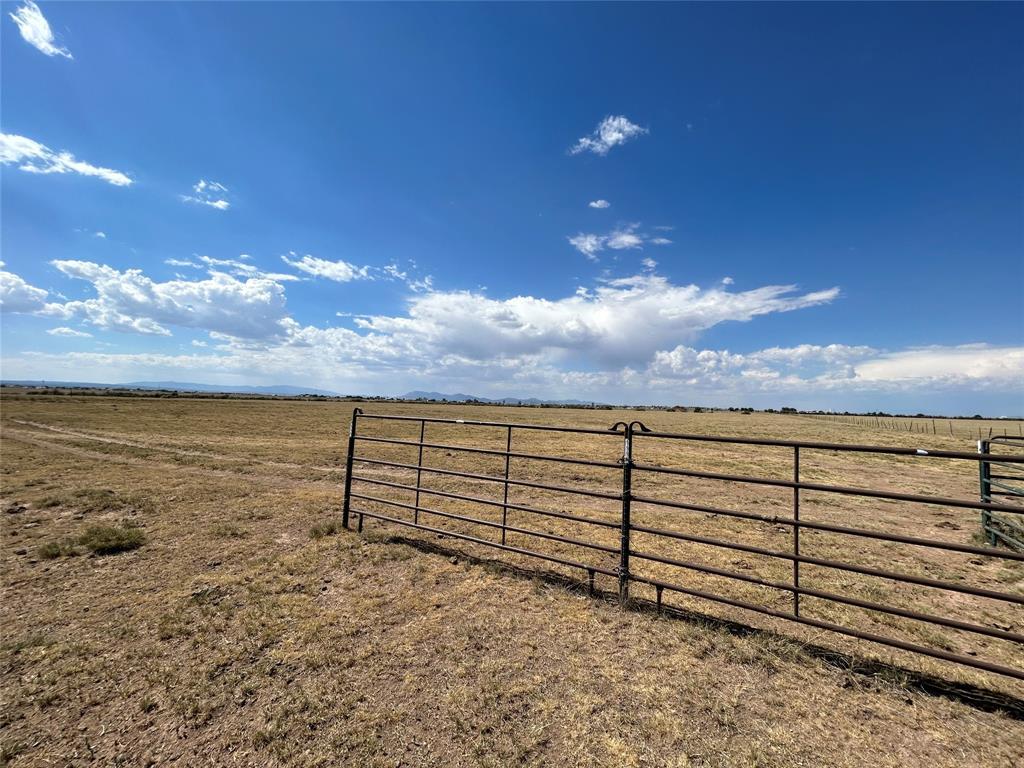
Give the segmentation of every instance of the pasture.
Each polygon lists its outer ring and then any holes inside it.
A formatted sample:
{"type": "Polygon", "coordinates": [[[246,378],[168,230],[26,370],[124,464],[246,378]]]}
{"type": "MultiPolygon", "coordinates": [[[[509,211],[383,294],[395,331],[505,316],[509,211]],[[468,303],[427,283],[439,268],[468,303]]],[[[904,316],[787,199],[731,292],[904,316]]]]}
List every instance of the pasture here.
{"type": "MultiPolygon", "coordinates": [[[[620,610],[613,579],[598,574],[592,598],[575,570],[367,519],[362,535],[339,529],[350,402],[14,395],[2,399],[2,554],[0,759],[12,765],[66,764],[727,766],[1014,765],[1024,748],[1024,691],[1019,681],[689,597],[672,596],[679,613],[660,615],[649,606],[654,590],[634,585],[635,610],[620,610]]],[[[617,411],[368,403],[366,412],[607,428],[615,421],[641,419],[653,430],[973,451],[968,435],[921,434],[791,415],[617,411]]],[[[801,551],[1024,595],[1021,563],[837,537],[818,530],[804,534],[801,551]]],[[[976,464],[825,452],[801,459],[807,480],[975,500],[979,490],[976,464]]],[[[801,507],[804,518],[979,546],[977,511],[807,492],[801,507]]],[[[808,566],[801,578],[818,588],[874,599],[895,596],[921,609],[1016,632],[1024,631],[1020,606],[808,566]]],[[[1024,668],[1020,644],[807,599],[806,614],[1024,668]]],[[[783,477],[791,471],[788,451],[742,446],[644,443],[642,459],[704,470],[783,477]]],[[[791,490],[660,475],[642,480],[645,494],[787,516],[791,490]]],[[[633,516],[651,525],[671,524],[773,550],[788,546],[792,530],[749,520],[638,507],[633,516]]],[[[622,441],[613,436],[582,442],[568,434],[516,433],[516,451],[615,461],[622,441]]],[[[784,581],[791,564],[678,541],[663,553],[784,581]]],[[[620,475],[599,467],[557,467],[516,459],[513,477],[614,491],[620,475]]],[[[614,520],[618,503],[516,486],[510,501],[614,520]]],[[[503,471],[500,457],[427,449],[424,464],[490,475],[503,471]]],[[[698,573],[686,578],[767,606],[786,605],[791,596],[698,573]]],[[[503,449],[501,435],[461,425],[428,425],[428,439],[503,449]]],[[[508,523],[562,536],[580,536],[572,521],[510,513],[508,523]]],[[[432,498],[423,505],[494,522],[500,512],[450,498],[432,498]]],[[[439,475],[430,487],[501,498],[492,484],[439,475]]],[[[416,440],[418,423],[367,421],[367,435],[416,440]]],[[[374,442],[358,454],[400,463],[417,459],[408,446],[374,442]]],[[[363,464],[356,474],[407,483],[411,473],[363,464]]],[[[364,487],[360,492],[410,502],[402,490],[364,487]]],[[[455,521],[451,529],[483,537],[484,526],[455,521]]],[[[610,529],[588,536],[611,547],[617,534],[610,529]]],[[[646,562],[646,573],[658,577],[664,566],[646,562]]],[[[1018,422],[997,422],[1013,435],[1018,422]]],[[[362,500],[366,512],[386,506],[362,500]]]]}

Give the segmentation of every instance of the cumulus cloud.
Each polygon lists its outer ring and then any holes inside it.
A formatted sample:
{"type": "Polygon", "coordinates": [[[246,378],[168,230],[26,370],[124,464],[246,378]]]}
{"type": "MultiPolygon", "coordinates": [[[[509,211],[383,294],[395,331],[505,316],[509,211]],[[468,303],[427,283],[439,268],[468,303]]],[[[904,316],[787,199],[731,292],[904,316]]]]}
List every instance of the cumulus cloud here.
{"type": "MultiPolygon", "coordinates": [[[[244,259],[204,259],[198,262],[210,270],[202,279],[155,281],[138,270],[122,270],[81,260],[52,262],[64,276],[90,283],[93,298],[59,301],[11,272],[0,270],[2,310],[77,321],[96,328],[165,335],[177,326],[208,334],[210,342],[195,340],[191,355],[80,353],[75,357],[30,353],[4,362],[8,376],[53,378],[62,366],[79,366],[76,377],[99,365],[132,378],[197,374],[210,381],[263,381],[303,373],[303,383],[362,392],[399,391],[430,383],[431,388],[453,387],[488,394],[530,393],[618,402],[694,402],[694,398],[723,398],[735,405],[748,396],[834,396],[830,393],[905,393],[943,391],[1019,392],[1024,384],[1024,348],[980,345],[894,350],[847,344],[806,344],[741,351],[701,348],[697,342],[705,331],[725,323],[754,321],[757,317],[825,305],[837,298],[838,288],[800,293],[791,285],[766,286],[745,291],[676,284],[655,273],[653,260],[641,275],[600,281],[564,296],[491,298],[482,291],[430,290],[409,295],[406,310],[395,314],[359,315],[337,309],[338,316],[352,317],[352,328],[304,326],[285,311],[285,287],[244,259]],[[256,272],[227,273],[242,266],[256,272]]],[[[64,325],[49,332],[57,337],[84,334],[64,325]]],[[[404,273],[393,265],[392,280],[404,273]]]]}
{"type": "Polygon", "coordinates": [[[591,135],[580,138],[574,146],[570,149],[570,153],[574,155],[586,152],[591,152],[600,156],[606,155],[612,148],[644,134],[649,133],[647,129],[633,123],[624,116],[608,116],[603,119],[591,135]]]}
{"type": "Polygon", "coordinates": [[[137,269],[121,270],[87,261],[59,260],[51,262],[64,276],[89,282],[97,295],[93,298],[46,305],[45,313],[67,319],[76,318],[101,329],[170,336],[169,326],[203,329],[245,339],[268,339],[282,334],[281,321],[286,317],[284,287],[277,282],[265,277],[253,277],[242,280],[221,272],[213,272],[205,279],[192,281],[179,279],[163,282],[154,281],[137,269]]]}
{"type": "MultiPolygon", "coordinates": [[[[0,269],[0,311],[18,313],[31,313],[40,311],[45,308],[48,295],[46,290],[33,286],[16,274],[0,269]]],[[[0,261],[0,267],[5,266],[0,261]]]]}
{"type": "Polygon", "coordinates": [[[983,344],[970,344],[951,347],[933,346],[888,353],[855,365],[855,371],[858,378],[864,381],[899,381],[946,379],[1015,381],[1024,392],[1024,347],[994,347],[983,344]]]}
{"type": "Polygon", "coordinates": [[[432,350],[431,355],[452,354],[474,359],[485,359],[505,355],[539,355],[553,361],[576,357],[606,365],[647,362],[656,351],[694,338],[705,330],[725,321],[746,321],[760,315],[794,310],[830,302],[839,294],[837,289],[795,295],[795,286],[768,286],[739,294],[717,289],[704,290],[694,285],[674,285],[660,275],[644,274],[626,278],[604,281],[592,290],[584,289],[571,296],[553,300],[524,296],[500,300],[469,291],[437,292],[411,298],[407,316],[374,316],[356,319],[356,325],[368,331],[407,341],[410,347],[432,350]]]}
{"type": "Polygon", "coordinates": [[[311,275],[328,279],[338,282],[349,282],[355,280],[373,280],[369,267],[358,267],[342,260],[332,261],[308,255],[299,258],[293,251],[286,255],[282,255],[281,259],[290,266],[311,275]]]}
{"type": "Polygon", "coordinates": [[[73,338],[91,338],[92,334],[67,327],[56,327],[46,331],[47,334],[55,336],[73,338]]]}
{"type": "Polygon", "coordinates": [[[635,249],[642,249],[645,244],[658,245],[667,245],[673,241],[663,237],[651,237],[641,231],[639,222],[620,225],[606,234],[582,233],[566,238],[573,247],[592,261],[598,261],[598,253],[606,249],[618,250],[635,249]]]}
{"type": "Polygon", "coordinates": [[[599,199],[589,202],[588,205],[590,208],[599,209],[608,209],[611,205],[609,201],[603,199],[599,199]]]}
{"type": "Polygon", "coordinates": [[[31,0],[25,0],[24,5],[9,15],[17,26],[23,39],[41,52],[48,56],[61,56],[69,59],[73,59],[71,52],[65,47],[57,45],[54,35],[47,20],[44,16],[36,3],[31,0]]]}
{"type": "Polygon", "coordinates": [[[132,179],[122,172],[108,168],[96,166],[76,159],[71,153],[64,150],[57,152],[42,144],[26,137],[13,134],[0,134],[0,163],[5,165],[16,164],[20,170],[31,173],[44,174],[60,174],[73,173],[85,176],[99,178],[116,186],[127,186],[133,183],[132,179]]]}
{"type": "MultiPolygon", "coordinates": [[[[59,260],[51,263],[66,277],[88,282],[96,293],[93,298],[48,303],[47,292],[29,285],[16,275],[4,273],[4,309],[79,320],[99,328],[167,336],[173,326],[203,330],[217,337],[264,344],[286,339],[292,344],[316,346],[329,339],[336,348],[342,338],[348,354],[362,358],[403,360],[412,365],[441,360],[481,361],[529,358],[549,364],[576,364],[611,366],[648,364],[656,352],[694,341],[704,330],[725,322],[745,322],[762,315],[795,310],[828,303],[838,295],[838,288],[801,294],[792,286],[768,286],[743,292],[676,284],[649,271],[632,277],[600,281],[592,288],[582,287],[571,295],[552,299],[522,296],[494,300],[481,292],[428,290],[410,295],[405,314],[357,316],[352,320],[357,330],[303,328],[286,313],[284,285],[252,265],[238,260],[198,257],[211,268],[206,279],[157,281],[137,269],[121,270],[88,261],[59,260]]],[[[350,266],[316,260],[304,263],[316,274],[338,268],[343,279],[354,279],[350,266]]]]}
{"type": "Polygon", "coordinates": [[[200,179],[193,187],[191,195],[180,195],[182,201],[208,206],[221,211],[230,209],[230,202],[226,199],[228,190],[225,186],[217,182],[200,179]]]}

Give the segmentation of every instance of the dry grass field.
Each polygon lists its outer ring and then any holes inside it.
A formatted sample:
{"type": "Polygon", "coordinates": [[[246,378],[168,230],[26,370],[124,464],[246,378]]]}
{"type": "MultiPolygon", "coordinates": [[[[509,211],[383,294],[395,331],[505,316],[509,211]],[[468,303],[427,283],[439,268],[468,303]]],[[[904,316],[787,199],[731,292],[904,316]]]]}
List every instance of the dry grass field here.
{"type": "MultiPolygon", "coordinates": [[[[683,613],[660,616],[646,605],[654,591],[634,584],[635,610],[618,608],[612,578],[597,576],[598,597],[589,597],[577,570],[367,519],[362,535],[339,530],[350,402],[10,395],[1,400],[3,601],[0,605],[0,765],[719,766],[1015,766],[1024,752],[1024,686],[1013,680],[697,599],[665,595],[683,613]]],[[[970,438],[899,432],[793,416],[369,404],[368,412],[595,427],[636,418],[659,430],[972,451],[970,438]]],[[[1024,595],[1022,564],[805,530],[800,547],[807,553],[1024,595]]],[[[977,466],[966,462],[808,451],[800,460],[804,480],[976,499],[977,466]]],[[[979,545],[975,511],[804,492],[802,518],[979,545]]],[[[1014,631],[1024,632],[1022,610],[996,601],[805,565],[803,584],[1014,631]]],[[[805,597],[805,615],[1023,668],[1021,645],[805,597]]],[[[791,450],[647,440],[636,442],[635,460],[719,472],[791,478],[791,450]]],[[[635,493],[788,517],[792,490],[637,473],[635,493]]],[[[633,521],[780,550],[792,547],[789,527],[637,504],[633,521]]],[[[785,581],[792,576],[789,561],[640,534],[636,549],[785,581]]],[[[793,599],[786,593],[635,559],[634,571],[785,610],[793,599]]],[[[512,450],[614,461],[621,455],[621,438],[515,432],[512,450]]],[[[512,477],[615,491],[622,477],[614,470],[515,459],[512,477]]],[[[514,486],[512,502],[617,521],[618,503],[514,486]]],[[[618,531],[511,511],[508,524],[616,546],[618,531]]],[[[504,432],[464,426],[427,425],[427,440],[504,449],[504,432]]],[[[424,464],[500,475],[503,458],[427,449],[424,464]]],[[[495,484],[443,476],[424,477],[428,487],[500,499],[495,484]]],[[[496,522],[501,509],[423,495],[423,506],[496,522]]],[[[415,440],[419,423],[363,421],[365,434],[415,440]]],[[[416,463],[415,448],[365,442],[360,455],[416,463]]],[[[580,559],[580,550],[512,532],[508,542],[580,559]]],[[[364,464],[355,474],[408,484],[415,474],[364,464]]],[[[356,492],[410,502],[410,492],[355,481],[356,492]]],[[[446,520],[448,529],[494,539],[493,527],[446,520]]],[[[593,550],[588,563],[614,568],[615,555],[593,550]]],[[[380,503],[357,500],[356,508],[384,512],[380,503]]]]}

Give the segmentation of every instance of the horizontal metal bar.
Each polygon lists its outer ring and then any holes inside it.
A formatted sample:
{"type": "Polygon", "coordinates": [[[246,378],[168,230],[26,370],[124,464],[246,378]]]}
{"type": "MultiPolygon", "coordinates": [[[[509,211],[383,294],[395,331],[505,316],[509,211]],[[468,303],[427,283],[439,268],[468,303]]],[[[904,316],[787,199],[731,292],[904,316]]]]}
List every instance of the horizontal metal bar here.
{"type": "Polygon", "coordinates": [[[549,561],[617,578],[617,573],[613,570],[594,565],[590,565],[505,544],[498,543],[448,530],[411,522],[352,508],[352,514],[380,520],[418,529],[433,533],[479,544],[498,549],[549,561]]]}
{"type": "Polygon", "coordinates": [[[876,611],[1014,642],[1024,644],[1024,635],[934,615],[917,612],[815,589],[765,579],[707,565],[684,561],[644,552],[631,551],[632,556],[665,564],[742,581],[753,584],[863,608],[876,611]]]}
{"type": "Polygon", "coordinates": [[[1018,540],[995,527],[991,526],[983,526],[985,531],[1000,538],[1009,545],[1024,549],[1024,541],[1018,540]]]}
{"type": "Polygon", "coordinates": [[[1007,461],[1013,463],[1024,463],[1024,456],[1006,456],[1002,455],[892,447],[851,444],[842,444],[757,438],[727,437],[653,431],[644,432],[637,430],[633,437],[648,438],[660,438],[707,442],[781,447],[796,447],[821,450],[833,450],[843,452],[877,453],[895,455],[903,455],[912,457],[957,459],[987,462],[997,460],[1007,461]]]}
{"type": "Polygon", "coordinates": [[[439,496],[499,507],[505,507],[526,512],[610,528],[620,528],[619,523],[541,509],[525,505],[459,494],[422,487],[413,486],[387,481],[352,475],[353,480],[391,487],[439,496]]]}
{"type": "Polygon", "coordinates": [[[996,487],[1008,492],[1008,495],[1015,496],[1024,496],[1024,488],[1021,488],[1003,483],[994,479],[990,479],[986,482],[992,486],[996,487]]]}
{"type": "Polygon", "coordinates": [[[801,555],[733,542],[730,542],[645,526],[633,525],[632,530],[654,535],[776,558],[852,572],[940,589],[1024,605],[1024,597],[1006,593],[963,585],[959,585],[934,579],[878,569],[827,559],[801,555]]]}
{"type": "Polygon", "coordinates": [[[1002,463],[1002,462],[986,460],[985,464],[986,463],[991,466],[1000,467],[1011,470],[1018,470],[1022,468],[1018,466],[1019,465],[1002,463]]]}
{"type": "Polygon", "coordinates": [[[619,548],[543,532],[500,523],[442,511],[416,505],[404,503],[360,493],[352,492],[351,497],[381,503],[461,521],[473,524],[477,524],[521,534],[534,536],[567,544],[606,552],[618,555],[619,548]]]}
{"type": "Polygon", "coordinates": [[[632,499],[634,503],[643,503],[697,512],[719,515],[760,522],[785,525],[796,528],[803,528],[888,541],[910,544],[997,558],[1024,561],[1024,553],[1008,552],[938,540],[915,537],[803,520],[738,511],[714,507],[634,495],[632,499]]]}
{"type": "Polygon", "coordinates": [[[521,453],[454,445],[440,444],[356,435],[355,439],[364,441],[402,445],[414,447],[422,446],[426,448],[441,449],[499,456],[508,456],[515,458],[549,461],[620,469],[621,464],[613,462],[521,453]]]}
{"type": "Polygon", "coordinates": [[[385,420],[394,420],[436,423],[455,424],[467,426],[477,426],[522,429],[613,436],[622,437],[623,431],[619,429],[606,429],[575,427],[563,427],[523,423],[495,422],[460,419],[427,418],[419,417],[377,414],[360,414],[360,419],[373,418],[385,420]]]}
{"type": "Polygon", "coordinates": [[[645,577],[631,576],[632,581],[648,584],[652,586],[736,607],[818,628],[928,656],[1000,674],[1018,679],[1024,679],[1024,670],[992,663],[953,653],[846,627],[826,621],[793,614],[675,584],[645,577]]]}
{"type": "Polygon", "coordinates": [[[352,460],[378,465],[422,471],[445,475],[475,479],[541,489],[553,491],[614,500],[621,500],[621,493],[615,493],[567,487],[520,480],[506,479],[502,477],[422,466],[411,464],[372,459],[355,456],[352,460]]]}
{"type": "Polygon", "coordinates": [[[1022,508],[1003,504],[881,491],[869,489],[784,480],[688,470],[677,468],[635,463],[634,470],[681,476],[736,482],[841,494],[900,501],[933,504],[952,507],[1021,513],[1022,508]]]}

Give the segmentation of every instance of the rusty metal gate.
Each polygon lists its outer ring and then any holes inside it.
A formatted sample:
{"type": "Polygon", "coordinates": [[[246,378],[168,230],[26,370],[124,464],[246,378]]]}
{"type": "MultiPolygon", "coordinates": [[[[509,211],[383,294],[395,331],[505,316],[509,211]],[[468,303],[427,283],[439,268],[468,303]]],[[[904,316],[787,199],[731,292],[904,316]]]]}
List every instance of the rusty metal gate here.
{"type": "Polygon", "coordinates": [[[927,560],[917,574],[801,550],[801,532],[842,537],[846,540],[884,542],[886,561],[898,561],[910,551],[950,552],[980,566],[994,563],[1017,569],[1024,561],[1024,553],[967,541],[957,542],[801,517],[801,503],[810,493],[873,500],[873,504],[907,503],[1021,516],[1021,507],[987,499],[975,500],[812,482],[801,476],[801,458],[809,455],[881,454],[895,461],[978,463],[984,477],[988,464],[1024,468],[1024,456],[657,432],[637,421],[616,423],[604,429],[364,413],[356,407],[350,425],[344,491],[343,524],[347,529],[353,516],[360,532],[366,519],[382,521],[580,570],[594,592],[595,576],[614,580],[621,604],[627,603],[632,583],[653,589],[660,610],[665,592],[729,606],[1024,680],[1024,635],[1019,631],[1024,592],[1000,588],[1000,579],[936,578],[927,560]],[[708,471],[636,460],[638,444],[647,449],[682,443],[703,451],[716,446],[748,446],[758,450],[774,449],[789,453],[787,478],[708,471]],[[775,489],[790,495],[783,514],[772,514],[638,492],[637,488],[658,478],[676,478],[775,489]],[[995,662],[974,650],[951,650],[948,642],[926,643],[807,614],[806,600],[872,612],[892,623],[902,619],[959,632],[988,649],[995,640],[1004,651],[995,662]],[[700,513],[707,520],[737,520],[769,525],[790,534],[786,549],[708,536],[717,524],[671,525],[677,513],[700,513]],[[786,566],[782,576],[727,567],[658,549],[662,542],[731,551],[786,566]],[[802,570],[878,580],[871,593],[899,597],[897,588],[921,591],[902,594],[902,604],[861,597],[851,588],[824,589],[801,582],[802,570]],[[526,434],[552,439],[566,436],[607,453],[607,459],[513,450],[515,436],[526,434]],[[552,503],[543,507],[510,500],[510,490],[519,488],[605,504],[605,513],[585,515],[552,503]],[[587,470],[603,487],[569,485],[515,475],[513,466],[539,464],[572,472],[587,470]],[[494,432],[501,445],[490,447],[427,440],[427,425],[445,425],[447,431],[473,428],[494,432]],[[921,610],[923,593],[978,598],[981,606],[965,618],[921,610]],[[766,604],[711,585],[723,581],[755,587],[767,595],[789,594],[784,606],[766,604]],[[495,487],[497,496],[466,494],[463,486],[445,489],[424,484],[427,477],[495,487]],[[508,515],[591,531],[589,538],[509,522],[508,515]],[[412,426],[417,436],[383,436],[359,431],[368,423],[412,426]],[[438,503],[452,500],[495,512],[491,518],[436,508],[438,503]],[[484,472],[474,465],[455,469],[458,458],[497,460],[504,472],[484,472]],[[371,445],[408,453],[408,460],[368,456],[366,452],[371,445]],[[408,494],[407,502],[381,496],[380,489],[408,494]],[[661,513],[652,521],[635,519],[637,509],[661,513]],[[424,462],[424,452],[444,460],[424,462]]]}

